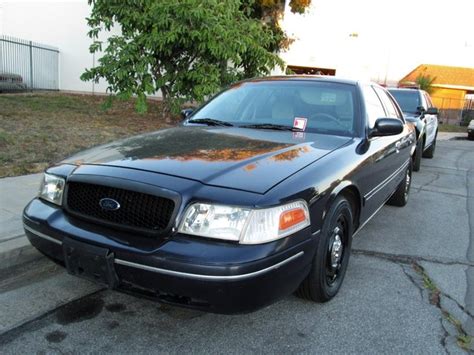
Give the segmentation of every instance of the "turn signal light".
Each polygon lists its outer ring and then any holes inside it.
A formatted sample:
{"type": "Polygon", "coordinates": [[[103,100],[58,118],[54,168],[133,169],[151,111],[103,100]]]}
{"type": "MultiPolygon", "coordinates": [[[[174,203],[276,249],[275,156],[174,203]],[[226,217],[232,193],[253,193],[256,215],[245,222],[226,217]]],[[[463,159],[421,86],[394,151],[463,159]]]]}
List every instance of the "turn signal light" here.
{"type": "Polygon", "coordinates": [[[298,224],[305,221],[306,219],[306,215],[304,210],[300,208],[296,209],[294,209],[283,212],[280,216],[279,223],[279,230],[285,230],[298,224]]]}

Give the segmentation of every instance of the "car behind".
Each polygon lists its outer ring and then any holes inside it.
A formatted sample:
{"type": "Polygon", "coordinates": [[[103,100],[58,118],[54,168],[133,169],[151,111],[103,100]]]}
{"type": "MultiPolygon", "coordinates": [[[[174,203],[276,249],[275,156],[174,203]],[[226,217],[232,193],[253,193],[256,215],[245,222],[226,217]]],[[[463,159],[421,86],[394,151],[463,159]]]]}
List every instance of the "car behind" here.
{"type": "Polygon", "coordinates": [[[0,92],[11,92],[24,91],[28,88],[27,87],[23,80],[22,76],[17,74],[2,72],[0,72],[0,92]]]}
{"type": "Polygon", "coordinates": [[[413,171],[419,171],[422,157],[429,158],[433,158],[436,146],[436,139],[438,131],[438,109],[433,104],[430,96],[426,91],[412,88],[388,88],[389,92],[398,102],[405,116],[406,120],[414,124],[417,136],[417,143],[415,152],[413,158],[413,171]]]}
{"type": "Polygon", "coordinates": [[[467,128],[467,131],[468,139],[474,139],[474,120],[471,120],[467,128]]]}

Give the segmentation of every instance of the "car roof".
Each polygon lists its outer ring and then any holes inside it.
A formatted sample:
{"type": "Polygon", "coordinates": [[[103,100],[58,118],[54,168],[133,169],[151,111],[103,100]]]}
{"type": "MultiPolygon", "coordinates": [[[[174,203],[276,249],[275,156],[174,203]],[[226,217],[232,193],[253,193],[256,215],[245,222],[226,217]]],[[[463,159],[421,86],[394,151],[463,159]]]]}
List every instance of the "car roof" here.
{"type": "Polygon", "coordinates": [[[18,74],[11,73],[5,72],[0,72],[0,74],[1,76],[7,78],[5,77],[14,78],[22,78],[22,76],[18,74]]]}
{"type": "Polygon", "coordinates": [[[390,91],[397,91],[414,92],[424,92],[424,90],[413,88],[402,88],[394,87],[390,87],[386,89],[390,91]]]}
{"type": "Polygon", "coordinates": [[[240,81],[241,82],[251,82],[274,81],[322,81],[336,83],[356,85],[360,82],[357,80],[353,80],[336,77],[332,76],[314,75],[280,75],[278,76],[270,76],[253,78],[240,81]]]}

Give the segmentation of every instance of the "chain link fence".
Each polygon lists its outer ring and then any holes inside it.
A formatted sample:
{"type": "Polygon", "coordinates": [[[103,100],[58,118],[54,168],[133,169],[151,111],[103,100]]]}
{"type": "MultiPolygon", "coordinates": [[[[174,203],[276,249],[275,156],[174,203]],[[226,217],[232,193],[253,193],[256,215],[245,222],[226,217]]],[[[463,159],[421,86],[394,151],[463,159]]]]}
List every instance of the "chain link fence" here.
{"type": "Polygon", "coordinates": [[[467,95],[465,99],[458,99],[442,97],[432,96],[432,98],[439,110],[439,118],[440,122],[447,124],[462,124],[466,121],[470,119],[471,115],[474,120],[474,98],[470,98],[471,95],[467,95]]]}
{"type": "Polygon", "coordinates": [[[0,35],[0,85],[8,89],[8,82],[12,83],[21,81],[21,85],[17,87],[29,90],[59,90],[59,50],[54,47],[5,35],[0,35]]]}

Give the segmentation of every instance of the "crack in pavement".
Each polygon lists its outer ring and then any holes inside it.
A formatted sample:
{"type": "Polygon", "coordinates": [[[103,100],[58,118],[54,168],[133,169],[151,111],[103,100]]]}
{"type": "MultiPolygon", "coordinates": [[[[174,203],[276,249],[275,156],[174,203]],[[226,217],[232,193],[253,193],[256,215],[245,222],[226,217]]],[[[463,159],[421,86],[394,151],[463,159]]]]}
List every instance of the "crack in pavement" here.
{"type": "MultiPolygon", "coordinates": [[[[393,254],[357,249],[352,249],[351,252],[356,255],[362,255],[387,260],[399,264],[411,265],[415,265],[420,268],[423,268],[417,263],[421,261],[450,266],[453,265],[460,265],[470,267],[474,267],[474,263],[457,261],[450,261],[442,260],[434,258],[429,258],[418,256],[407,255],[399,254],[393,254]]],[[[449,295],[443,293],[444,296],[452,301],[466,314],[470,317],[474,319],[474,316],[467,308],[462,305],[455,299],[449,295]]],[[[405,274],[415,286],[418,286],[415,279],[411,275],[407,274],[406,270],[402,268],[402,269],[405,274]]]]}
{"type": "MultiPolygon", "coordinates": [[[[421,301],[424,302],[426,301],[426,297],[424,297],[424,293],[428,290],[423,286],[424,279],[423,281],[419,272],[417,272],[417,268],[421,268],[418,264],[414,263],[410,264],[410,270],[406,270],[408,265],[402,264],[395,260],[389,260],[396,264],[400,267],[402,271],[411,283],[419,292],[421,301]],[[422,280],[417,281],[413,275],[408,271],[412,271],[416,276],[422,280]]],[[[450,354],[450,353],[447,347],[447,339],[450,335],[443,323],[444,316],[442,310],[439,319],[441,328],[443,332],[440,338],[440,343],[446,354],[450,354]]],[[[429,304],[434,305],[441,310],[440,306],[439,298],[433,298],[429,294],[428,299],[429,304]],[[437,302],[433,302],[434,299],[437,302]]]]}
{"type": "Polygon", "coordinates": [[[459,265],[463,266],[474,267],[474,262],[466,261],[468,262],[451,259],[447,259],[431,258],[420,256],[400,254],[393,254],[381,252],[359,249],[352,249],[351,253],[358,255],[372,256],[378,258],[392,261],[404,264],[413,264],[422,261],[445,265],[459,265]]]}
{"type": "Polygon", "coordinates": [[[411,282],[419,291],[420,295],[420,297],[423,301],[423,290],[415,280],[413,276],[408,273],[404,267],[396,262],[393,262],[398,265],[399,265],[403,272],[406,276],[411,282]]]}
{"type": "Polygon", "coordinates": [[[423,167],[423,169],[427,169],[425,168],[431,169],[435,169],[448,170],[464,172],[468,171],[468,169],[463,168],[459,168],[447,167],[431,165],[426,165],[424,162],[423,167]]]}
{"type": "MultiPolygon", "coordinates": [[[[441,291],[433,282],[426,271],[418,262],[424,261],[446,265],[455,265],[457,264],[466,265],[465,263],[455,262],[448,262],[416,256],[402,255],[384,253],[353,249],[354,254],[377,258],[389,261],[400,266],[403,273],[414,287],[419,291],[421,301],[426,301],[440,310],[439,320],[443,333],[441,336],[440,343],[447,354],[451,354],[448,348],[448,338],[452,337],[458,341],[461,337],[469,335],[460,323],[456,324],[458,321],[447,309],[443,308],[441,301],[442,297],[446,298],[454,302],[467,317],[474,319],[473,314],[463,306],[459,302],[449,295],[441,291]],[[451,332],[447,329],[444,320],[453,326],[456,330],[451,332]],[[406,266],[410,266],[415,274],[418,275],[416,279],[407,269],[406,266]],[[426,292],[428,297],[423,296],[426,292]]],[[[463,348],[456,342],[460,349],[467,350],[463,348]]],[[[468,263],[467,266],[473,266],[468,263]]]]}
{"type": "Polygon", "coordinates": [[[445,298],[446,297],[455,303],[461,310],[472,318],[474,319],[474,314],[472,314],[467,308],[462,305],[455,299],[451,296],[447,294],[444,294],[445,298]]]}
{"type": "Polygon", "coordinates": [[[434,187],[431,189],[420,187],[421,188],[416,188],[416,190],[410,193],[418,193],[422,191],[427,192],[437,193],[446,195],[451,196],[463,198],[467,200],[469,199],[473,199],[473,197],[469,197],[465,195],[447,192],[445,191],[440,191],[436,189],[434,187]]]}
{"type": "Polygon", "coordinates": [[[428,186],[441,178],[439,177],[441,176],[439,172],[435,172],[435,178],[430,181],[421,185],[417,188],[417,192],[419,192],[424,188],[428,186]]]}

